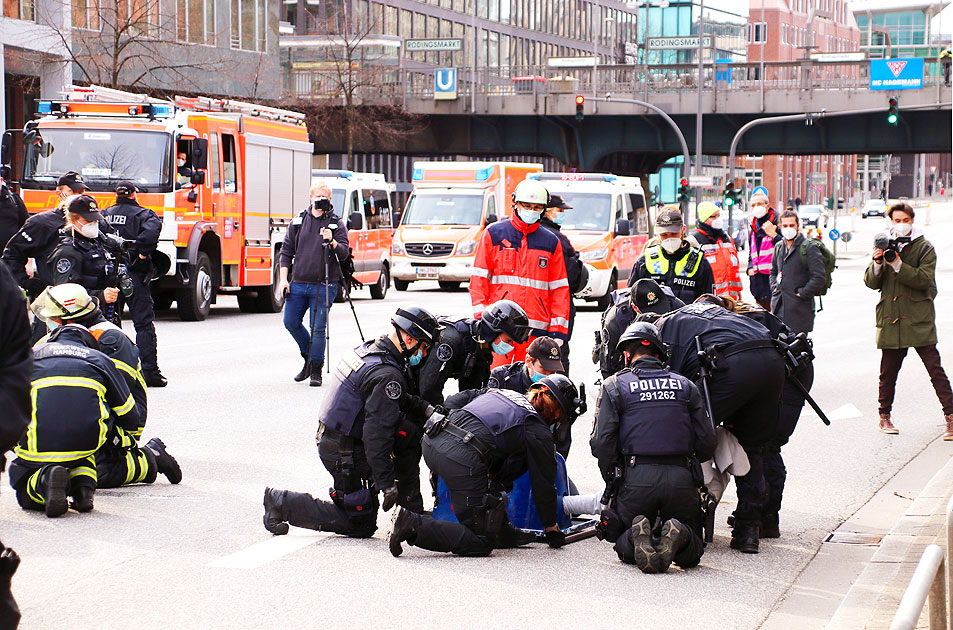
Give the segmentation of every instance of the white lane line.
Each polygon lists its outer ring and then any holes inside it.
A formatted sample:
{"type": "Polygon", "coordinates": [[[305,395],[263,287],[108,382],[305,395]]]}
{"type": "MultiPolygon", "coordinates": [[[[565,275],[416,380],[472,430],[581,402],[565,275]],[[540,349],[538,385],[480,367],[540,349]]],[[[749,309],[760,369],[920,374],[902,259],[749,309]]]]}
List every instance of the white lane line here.
{"type": "MultiPolygon", "coordinates": [[[[863,414],[854,404],[848,403],[826,414],[829,420],[833,421],[840,421],[858,418],[862,418],[863,414]]],[[[806,415],[810,417],[819,423],[821,422],[819,416],[810,408],[806,408],[806,415]]]]}
{"type": "Polygon", "coordinates": [[[221,568],[249,569],[258,567],[278,559],[286,555],[297,551],[326,538],[327,537],[315,533],[292,529],[288,535],[276,536],[211,562],[206,566],[221,568]]]}

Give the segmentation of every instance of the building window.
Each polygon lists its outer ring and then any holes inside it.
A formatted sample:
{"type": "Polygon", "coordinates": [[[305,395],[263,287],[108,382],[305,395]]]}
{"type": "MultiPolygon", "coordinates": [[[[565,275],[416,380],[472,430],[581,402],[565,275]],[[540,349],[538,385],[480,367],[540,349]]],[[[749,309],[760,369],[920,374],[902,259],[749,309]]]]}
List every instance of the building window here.
{"type": "Polygon", "coordinates": [[[231,48],[236,49],[265,52],[266,14],[264,7],[264,0],[231,0],[231,48]]]}
{"type": "Polygon", "coordinates": [[[205,44],[214,44],[215,27],[214,22],[214,0],[178,0],[176,4],[176,31],[178,40],[192,43],[205,44]]]}
{"type": "Polygon", "coordinates": [[[767,26],[766,22],[754,22],[749,24],[749,44],[759,45],[760,44],[764,44],[767,40],[767,34],[766,36],[767,26]]]}
{"type": "Polygon", "coordinates": [[[74,28],[98,31],[101,27],[97,8],[95,0],[73,0],[72,5],[72,27],[74,28]]]}

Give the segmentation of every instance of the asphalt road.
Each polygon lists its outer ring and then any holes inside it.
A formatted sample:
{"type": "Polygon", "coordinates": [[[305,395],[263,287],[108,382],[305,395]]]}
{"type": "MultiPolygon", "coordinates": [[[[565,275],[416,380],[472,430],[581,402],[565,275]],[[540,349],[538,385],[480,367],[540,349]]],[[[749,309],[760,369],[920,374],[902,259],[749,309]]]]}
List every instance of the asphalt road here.
{"type": "MultiPolygon", "coordinates": [[[[204,323],[184,323],[168,312],[158,322],[160,363],[171,385],[151,392],[149,421],[143,440],[160,435],[185,470],[183,483],[172,487],[161,477],[157,484],[97,492],[95,512],[54,519],[20,510],[7,486],[0,495],[0,538],[24,559],[12,585],[24,615],[22,628],[194,628],[517,627],[622,626],[723,629],[757,628],[817,550],[823,537],[862,505],[880,485],[942,432],[942,414],[926,375],[915,354],[901,373],[894,417],[900,436],[885,436],[876,431],[876,390],[879,355],[874,343],[874,293],[861,280],[872,238],[882,219],[857,220],[858,231],[839,267],[814,335],[817,357],[814,395],[834,421],[827,428],[808,410],[785,453],[789,474],[779,540],[763,541],[760,555],[748,556],[729,550],[726,518],[735,503],[732,489],[719,510],[717,534],[697,569],[649,576],[619,562],[609,544],[590,539],[555,551],[541,545],[497,552],[485,559],[463,559],[411,548],[393,559],[382,542],[391,520],[382,513],[376,537],[360,541],[301,529],[276,539],[261,527],[262,491],[268,485],[325,495],[332,481],[318,459],[313,441],[320,398],[326,390],[292,382],[300,358],[278,315],[241,315],[234,300],[223,299],[204,323]]],[[[392,290],[384,301],[372,301],[364,289],[354,303],[366,335],[383,333],[396,306],[419,304],[448,315],[466,316],[470,311],[467,293],[439,291],[434,283],[421,283],[402,293],[392,290]]],[[[953,365],[949,314],[953,308],[953,207],[934,208],[927,234],[937,247],[941,354],[953,365]]],[[[592,412],[576,423],[568,471],[583,493],[602,491],[598,471],[586,448],[592,412]]],[[[573,378],[591,385],[598,373],[588,359],[597,311],[581,309],[572,346],[573,378]]],[[[360,341],[348,305],[337,304],[331,314],[332,359],[360,341]]]]}

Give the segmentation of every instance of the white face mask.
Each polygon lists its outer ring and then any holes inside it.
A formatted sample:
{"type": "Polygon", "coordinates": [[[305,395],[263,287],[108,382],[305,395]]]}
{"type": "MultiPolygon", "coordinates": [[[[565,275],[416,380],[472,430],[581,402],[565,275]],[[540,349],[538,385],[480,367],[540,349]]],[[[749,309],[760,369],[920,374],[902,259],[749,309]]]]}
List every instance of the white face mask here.
{"type": "Polygon", "coordinates": [[[718,230],[722,230],[724,226],[724,220],[720,217],[711,220],[709,224],[713,229],[718,230]]]}
{"type": "Polygon", "coordinates": [[[517,213],[520,219],[527,224],[531,225],[536,223],[540,220],[541,213],[540,211],[530,210],[521,208],[517,208],[517,213]]]}
{"type": "Polygon", "coordinates": [[[912,229],[912,224],[906,223],[897,223],[893,225],[894,234],[902,237],[907,236],[911,233],[912,229]]]}
{"type": "Polygon", "coordinates": [[[796,228],[788,227],[783,227],[781,231],[783,238],[787,240],[793,240],[796,236],[798,232],[796,228]]]}
{"type": "Polygon", "coordinates": [[[93,239],[97,238],[99,234],[99,226],[98,222],[94,221],[89,223],[88,223],[79,228],[80,233],[84,236],[88,238],[93,239]]]}
{"type": "Polygon", "coordinates": [[[178,167],[182,167],[185,166],[186,162],[184,159],[179,159],[177,162],[178,167]]]}
{"type": "Polygon", "coordinates": [[[752,206],[752,213],[755,218],[760,218],[764,217],[767,213],[767,207],[758,205],[759,206],[752,206]]]}
{"type": "Polygon", "coordinates": [[[681,247],[682,241],[680,238],[668,238],[661,241],[661,245],[663,249],[670,253],[674,253],[681,247]]]}

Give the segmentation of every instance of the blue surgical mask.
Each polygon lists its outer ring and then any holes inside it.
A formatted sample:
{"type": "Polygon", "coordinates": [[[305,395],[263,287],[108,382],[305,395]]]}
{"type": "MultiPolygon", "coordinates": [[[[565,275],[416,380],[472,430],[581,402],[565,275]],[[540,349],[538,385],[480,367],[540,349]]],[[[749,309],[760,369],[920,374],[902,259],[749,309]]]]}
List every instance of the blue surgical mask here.
{"type": "Polygon", "coordinates": [[[555,214],[552,221],[558,225],[562,225],[565,219],[565,213],[561,212],[555,214]]]}
{"type": "Polygon", "coordinates": [[[541,212],[539,211],[534,211],[520,208],[516,210],[520,219],[524,222],[531,225],[536,223],[540,220],[541,212]]]}
{"type": "Polygon", "coordinates": [[[495,342],[491,344],[491,346],[493,352],[499,355],[504,355],[508,354],[514,350],[514,346],[508,343],[504,342],[495,342]]]}
{"type": "Polygon", "coordinates": [[[413,367],[419,365],[423,359],[423,352],[422,348],[418,348],[414,354],[409,357],[409,365],[413,367]]]}
{"type": "Polygon", "coordinates": [[[532,383],[536,383],[542,380],[546,376],[538,372],[536,372],[530,377],[532,382],[532,383]]]}

